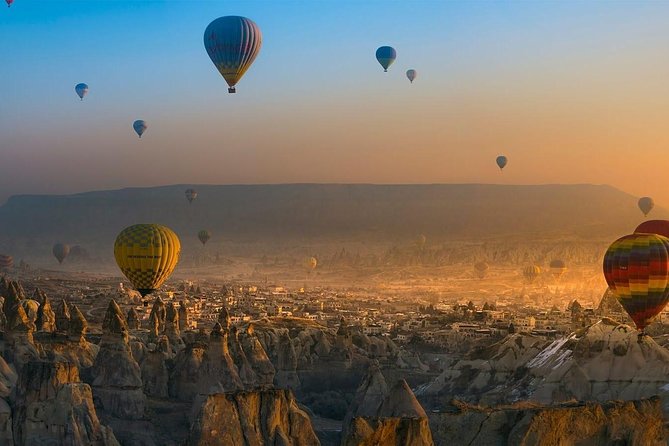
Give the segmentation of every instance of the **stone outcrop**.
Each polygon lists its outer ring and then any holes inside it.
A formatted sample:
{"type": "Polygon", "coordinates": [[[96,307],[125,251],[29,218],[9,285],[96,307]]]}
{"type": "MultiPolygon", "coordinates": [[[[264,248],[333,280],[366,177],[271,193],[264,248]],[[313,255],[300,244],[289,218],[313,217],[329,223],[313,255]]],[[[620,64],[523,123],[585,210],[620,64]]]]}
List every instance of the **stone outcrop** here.
{"type": "Polygon", "coordinates": [[[43,349],[46,353],[55,359],[73,363],[80,369],[87,369],[93,365],[97,354],[99,350],[98,346],[87,341],[85,336],[88,328],[88,323],[83,315],[76,305],[69,310],[71,316],[68,322],[68,328],[67,333],[54,333],[46,331],[36,333],[36,341],[43,349]]]}
{"type": "Polygon", "coordinates": [[[293,446],[318,446],[320,443],[314,432],[309,416],[299,408],[290,390],[263,390],[265,391],[228,393],[209,395],[204,402],[194,422],[187,442],[187,446],[231,446],[240,445],[257,446],[270,445],[293,446]]]}
{"type": "Polygon", "coordinates": [[[374,417],[378,416],[381,405],[389,394],[389,390],[385,379],[379,367],[378,361],[375,360],[370,363],[365,377],[357,390],[353,400],[346,414],[343,425],[342,437],[345,438],[351,422],[355,417],[374,417]]]}
{"type": "Polygon", "coordinates": [[[434,444],[427,416],[424,410],[407,384],[405,380],[400,380],[390,389],[374,414],[370,414],[378,403],[379,392],[383,392],[383,382],[372,367],[356,395],[356,401],[360,403],[356,410],[360,415],[351,418],[343,433],[342,446],[430,446],[434,444]]]}
{"type": "Polygon", "coordinates": [[[44,294],[42,302],[38,310],[37,314],[36,323],[36,327],[37,331],[42,331],[51,333],[56,331],[56,315],[46,294],[44,294]]]}
{"type": "Polygon", "coordinates": [[[663,428],[663,417],[661,404],[658,398],[648,400],[623,402],[619,401],[603,403],[565,403],[548,407],[537,404],[520,403],[515,405],[486,408],[457,403],[437,413],[430,413],[430,419],[436,444],[486,444],[502,444],[526,446],[577,445],[596,445],[663,446],[667,444],[667,438],[663,428]]]}
{"type": "Polygon", "coordinates": [[[141,322],[138,314],[134,307],[131,307],[128,311],[126,321],[130,330],[136,330],[141,328],[141,322]]]}
{"type": "MultiPolygon", "coordinates": [[[[115,436],[110,429],[100,424],[94,405],[90,387],[86,384],[80,382],[78,369],[71,363],[35,361],[27,364],[22,370],[12,398],[13,414],[12,421],[14,446],[40,445],[91,446],[118,446],[115,436]]],[[[4,412],[0,403],[0,421],[4,412]]]]}
{"type": "Polygon", "coordinates": [[[188,329],[190,320],[189,319],[189,313],[188,308],[185,302],[181,301],[179,303],[179,327],[180,331],[184,331],[188,329]]]}
{"type": "Polygon", "coordinates": [[[67,332],[69,328],[70,312],[69,306],[65,300],[61,299],[60,303],[57,307],[55,313],[56,321],[56,327],[57,331],[62,332],[67,332]]]}
{"type": "Polygon", "coordinates": [[[179,325],[179,312],[173,302],[170,302],[166,308],[164,326],[164,331],[163,333],[169,340],[172,350],[179,351],[185,347],[184,341],[182,340],[179,325]]]}
{"type": "Polygon", "coordinates": [[[298,361],[296,352],[293,344],[287,332],[282,332],[278,346],[276,367],[275,382],[276,387],[283,388],[298,389],[300,385],[300,380],[296,370],[298,361]]]}
{"type": "Polygon", "coordinates": [[[258,380],[257,385],[261,387],[269,387],[273,384],[276,371],[266,352],[255,334],[253,325],[249,324],[246,330],[242,333],[238,333],[238,337],[243,351],[254,372],[258,380]]]}
{"type": "Polygon", "coordinates": [[[99,345],[100,350],[91,369],[92,385],[97,407],[102,411],[121,419],[141,419],[144,415],[146,398],[144,394],[140,368],[132,355],[131,349],[128,343],[128,329],[123,314],[113,298],[109,305],[103,321],[103,334],[99,345]]]}

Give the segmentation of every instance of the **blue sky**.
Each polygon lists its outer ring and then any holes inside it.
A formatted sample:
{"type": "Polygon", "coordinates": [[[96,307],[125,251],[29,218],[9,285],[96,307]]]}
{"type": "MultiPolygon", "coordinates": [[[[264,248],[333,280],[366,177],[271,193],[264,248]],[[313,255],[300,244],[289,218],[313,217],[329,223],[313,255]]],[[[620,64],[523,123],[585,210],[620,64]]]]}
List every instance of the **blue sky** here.
{"type": "Polygon", "coordinates": [[[0,91],[0,200],[17,193],[60,193],[109,188],[177,183],[368,182],[504,182],[508,183],[581,182],[609,183],[634,193],[669,199],[661,180],[638,169],[662,157],[651,169],[669,161],[664,153],[668,140],[659,124],[669,117],[669,92],[666,85],[669,2],[544,2],[350,1],[90,1],[16,0],[12,8],[0,8],[0,57],[3,76],[0,91]],[[258,58],[232,96],[203,49],[202,34],[209,22],[222,15],[243,15],[255,20],[263,31],[264,43],[258,58]],[[375,48],[387,44],[397,48],[398,60],[385,75],[374,59],[375,48]],[[493,160],[500,152],[510,156],[508,174],[500,179],[493,160]],[[134,119],[145,119],[150,127],[140,143],[131,130],[134,119]],[[82,104],[72,90],[77,82],[87,82],[92,90],[82,104]],[[419,79],[411,86],[403,76],[408,67],[418,69],[419,79]],[[541,170],[548,162],[555,163],[550,171],[541,170]]]}

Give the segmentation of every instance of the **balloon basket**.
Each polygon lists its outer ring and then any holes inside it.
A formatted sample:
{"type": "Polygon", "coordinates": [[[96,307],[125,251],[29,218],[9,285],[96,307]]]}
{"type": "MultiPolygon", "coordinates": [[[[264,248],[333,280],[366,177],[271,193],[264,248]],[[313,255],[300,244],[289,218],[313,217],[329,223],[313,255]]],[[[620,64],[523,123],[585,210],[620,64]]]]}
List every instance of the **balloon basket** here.
{"type": "Polygon", "coordinates": [[[228,93],[236,93],[236,91],[235,87],[232,87],[228,88],[228,93]]]}

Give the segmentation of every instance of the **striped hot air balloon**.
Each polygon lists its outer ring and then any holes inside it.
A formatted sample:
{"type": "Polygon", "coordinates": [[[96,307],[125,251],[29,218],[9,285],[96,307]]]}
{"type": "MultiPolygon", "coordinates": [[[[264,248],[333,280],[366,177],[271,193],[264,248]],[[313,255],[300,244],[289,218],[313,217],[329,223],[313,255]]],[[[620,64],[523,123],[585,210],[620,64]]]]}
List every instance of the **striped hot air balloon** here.
{"type": "Polygon", "coordinates": [[[206,230],[200,230],[198,233],[198,238],[203,245],[204,246],[211,237],[210,233],[206,230]]]}
{"type": "Polygon", "coordinates": [[[198,194],[198,192],[194,189],[190,188],[185,191],[185,195],[189,203],[191,203],[197,198],[198,194]]]}
{"type": "Polygon", "coordinates": [[[8,269],[12,268],[14,264],[13,257],[9,255],[0,255],[0,269],[8,269]]]}
{"type": "Polygon", "coordinates": [[[225,16],[212,21],[205,30],[204,37],[204,46],[210,58],[229,86],[228,93],[236,93],[235,86],[244,75],[256,58],[262,45],[262,34],[258,25],[248,18],[237,16],[225,16]]]}
{"type": "Polygon", "coordinates": [[[178,236],[170,229],[164,226],[156,224],[138,224],[126,228],[117,236],[114,247],[114,255],[119,268],[143,297],[159,288],[162,284],[171,274],[179,261],[180,251],[180,242],[178,236]]]}
{"type": "Polygon", "coordinates": [[[523,268],[522,273],[524,277],[528,282],[529,283],[533,283],[536,278],[540,275],[542,271],[541,267],[540,267],[536,265],[530,265],[523,268]]]}
{"type": "Polygon", "coordinates": [[[610,289],[634,322],[639,330],[643,330],[657,314],[663,310],[669,300],[669,239],[660,235],[643,233],[624,236],[613,242],[606,252],[603,263],[603,272],[610,289]]]}

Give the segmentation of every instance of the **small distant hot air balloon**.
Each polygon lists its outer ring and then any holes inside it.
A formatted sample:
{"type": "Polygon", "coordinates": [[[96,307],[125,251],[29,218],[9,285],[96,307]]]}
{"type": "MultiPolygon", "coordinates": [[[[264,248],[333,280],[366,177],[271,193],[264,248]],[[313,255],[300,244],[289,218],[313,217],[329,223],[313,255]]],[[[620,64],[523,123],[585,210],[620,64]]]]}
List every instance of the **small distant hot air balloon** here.
{"type": "Polygon", "coordinates": [[[416,79],[417,75],[417,71],[414,69],[408,69],[406,73],[407,78],[409,79],[412,84],[415,79],[416,79]]]}
{"type": "Polygon", "coordinates": [[[635,229],[634,233],[644,233],[661,235],[665,237],[669,237],[669,221],[665,220],[649,220],[642,223],[635,229]]]}
{"type": "Polygon", "coordinates": [[[53,247],[52,251],[54,256],[55,256],[59,263],[62,264],[62,263],[69,253],[70,249],[69,245],[61,243],[56,243],[53,247]]]}
{"type": "Polygon", "coordinates": [[[611,244],[604,257],[603,266],[604,275],[610,289],[635,323],[638,329],[642,331],[650,323],[651,319],[661,312],[669,300],[669,239],[660,235],[642,233],[623,236],[611,244]]]}
{"type": "Polygon", "coordinates": [[[198,238],[203,245],[204,246],[211,237],[210,233],[206,230],[200,230],[198,233],[198,238]]]}
{"type": "Polygon", "coordinates": [[[13,257],[9,255],[0,255],[0,269],[7,269],[12,268],[14,264],[13,257]]]}
{"type": "Polygon", "coordinates": [[[485,262],[479,262],[474,265],[474,269],[476,274],[478,278],[483,279],[486,275],[489,268],[489,265],[485,262]]]}
{"type": "Polygon", "coordinates": [[[83,102],[83,98],[88,94],[89,88],[87,84],[83,83],[80,83],[75,86],[75,92],[83,102]]]}
{"type": "Polygon", "coordinates": [[[237,16],[225,16],[212,21],[205,30],[204,37],[205,48],[210,58],[229,86],[228,93],[236,93],[235,86],[255,60],[260,50],[262,43],[262,34],[258,25],[248,18],[237,16]]]}
{"type": "Polygon", "coordinates": [[[647,216],[649,212],[653,209],[654,205],[654,200],[650,197],[643,197],[638,200],[638,205],[639,209],[643,212],[644,216],[647,216]]]}
{"type": "Polygon", "coordinates": [[[138,120],[134,121],[133,126],[134,131],[135,131],[138,135],[140,139],[148,127],[145,121],[143,120],[138,120]]]}
{"type": "Polygon", "coordinates": [[[417,247],[422,250],[426,244],[427,238],[424,234],[419,234],[415,241],[417,247]]]}
{"type": "Polygon", "coordinates": [[[156,224],[137,224],[126,228],[117,236],[114,246],[114,255],[119,268],[143,297],[159,288],[162,284],[171,274],[178,263],[181,249],[178,236],[170,229],[164,226],[156,224]]]}
{"type": "Polygon", "coordinates": [[[496,163],[500,170],[503,170],[506,165],[507,165],[508,161],[507,157],[503,155],[501,155],[496,158],[496,163]]]}
{"type": "Polygon", "coordinates": [[[567,270],[567,268],[565,262],[561,260],[557,259],[551,261],[549,265],[551,273],[557,278],[559,279],[567,270]]]}
{"type": "Polygon", "coordinates": [[[5,0],[9,8],[10,6],[11,8],[11,6],[14,1],[15,0],[5,0]]]}
{"type": "Polygon", "coordinates": [[[384,68],[384,72],[387,72],[389,67],[393,64],[396,59],[396,50],[389,46],[381,46],[376,51],[376,58],[380,65],[384,68]]]}
{"type": "Polygon", "coordinates": [[[198,194],[199,193],[195,190],[191,188],[190,188],[185,191],[185,195],[189,203],[191,203],[197,198],[198,194]]]}
{"type": "Polygon", "coordinates": [[[317,266],[318,262],[316,258],[312,256],[313,257],[307,257],[304,261],[304,265],[307,270],[310,271],[314,270],[317,266]]]}
{"type": "Polygon", "coordinates": [[[522,272],[524,277],[529,283],[533,283],[536,278],[540,275],[542,271],[540,267],[536,265],[530,265],[526,267],[525,267],[522,272]]]}

